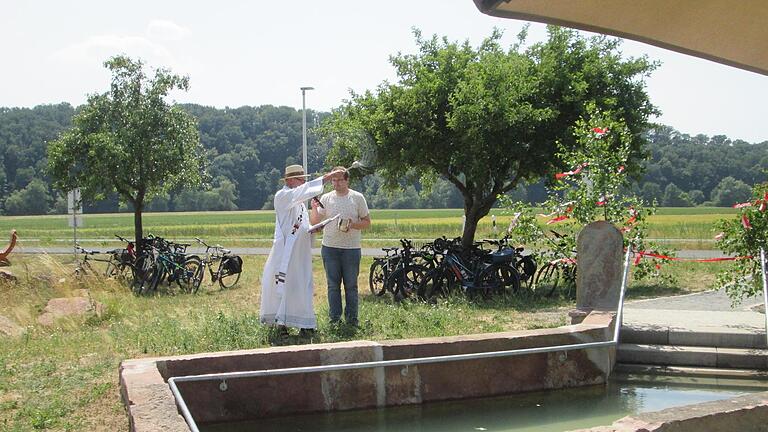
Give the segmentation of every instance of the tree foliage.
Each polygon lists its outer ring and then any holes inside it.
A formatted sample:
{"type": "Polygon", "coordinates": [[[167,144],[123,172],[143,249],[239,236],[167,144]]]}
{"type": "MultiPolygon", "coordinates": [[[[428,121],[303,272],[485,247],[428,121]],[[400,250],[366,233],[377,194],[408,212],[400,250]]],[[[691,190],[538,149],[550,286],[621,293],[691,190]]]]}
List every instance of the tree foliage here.
{"type": "Polygon", "coordinates": [[[735,262],[718,275],[718,284],[720,288],[725,290],[732,299],[737,302],[746,297],[757,295],[762,291],[763,276],[761,272],[761,249],[768,253],[768,182],[756,185],[753,189],[752,199],[741,203],[735,203],[739,210],[738,215],[732,219],[725,219],[718,222],[717,226],[722,232],[718,237],[717,247],[725,253],[739,257],[735,262]]]}
{"type": "Polygon", "coordinates": [[[176,75],[165,69],[157,69],[152,79],[145,75],[142,62],[118,55],[104,63],[113,75],[109,92],[90,96],[86,105],[74,116],[72,128],[66,131],[48,146],[48,170],[57,188],[65,192],[79,187],[84,201],[95,200],[116,193],[133,208],[136,240],[140,240],[143,235],[141,217],[146,201],[178,188],[200,184],[204,173],[204,156],[195,119],[177,106],[171,105],[165,100],[171,90],[186,90],[189,84],[187,78],[176,75]]]}
{"type": "Polygon", "coordinates": [[[390,186],[404,178],[414,180],[441,177],[453,184],[462,195],[466,219],[463,241],[466,245],[472,243],[478,220],[487,214],[499,195],[514,189],[522,182],[533,181],[562,166],[555,154],[559,146],[567,148],[576,146],[573,130],[576,120],[583,116],[588,102],[611,111],[624,120],[630,135],[630,169],[636,170],[636,161],[642,153],[642,135],[648,116],[656,112],[645,93],[643,79],[655,66],[644,58],[623,60],[617,49],[618,41],[602,37],[585,39],[574,31],[549,26],[549,40],[523,49],[525,34],[520,35],[518,43],[505,50],[500,44],[501,33],[497,30],[477,48],[438,38],[425,39],[415,30],[418,54],[399,54],[389,58],[398,76],[397,84],[383,83],[375,90],[353,95],[351,101],[335,112],[323,131],[336,145],[331,154],[334,163],[349,163],[366,152],[361,143],[374,146],[376,167],[390,186]]]}
{"type": "MultiPolygon", "coordinates": [[[[541,245],[542,240],[548,237],[530,213],[521,204],[503,200],[516,215],[511,231],[519,241],[542,246],[550,252],[549,260],[574,258],[571,253],[576,249],[576,235],[585,225],[597,221],[608,221],[623,232],[625,246],[636,251],[650,251],[672,257],[671,252],[647,240],[647,217],[655,212],[655,208],[647,205],[631,191],[627,167],[630,161],[632,135],[623,120],[616,118],[612,113],[598,111],[592,103],[587,108],[589,117],[576,122],[575,134],[578,145],[574,147],[560,146],[559,159],[565,162],[572,169],[555,174],[550,186],[550,197],[543,205],[547,219],[546,226],[559,227],[560,234],[567,234],[558,242],[541,245]]],[[[635,278],[642,279],[651,276],[659,277],[658,269],[659,263],[657,258],[636,260],[635,278]]],[[[670,277],[662,277],[663,281],[670,282],[670,277]]]]}

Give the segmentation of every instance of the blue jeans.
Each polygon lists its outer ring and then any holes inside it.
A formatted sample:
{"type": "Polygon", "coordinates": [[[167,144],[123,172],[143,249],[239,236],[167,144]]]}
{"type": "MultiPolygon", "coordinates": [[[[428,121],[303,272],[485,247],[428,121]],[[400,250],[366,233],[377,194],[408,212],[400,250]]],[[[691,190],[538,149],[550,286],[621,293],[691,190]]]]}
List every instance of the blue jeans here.
{"type": "Polygon", "coordinates": [[[331,322],[338,322],[342,314],[341,287],[342,280],[344,285],[344,294],[346,306],[344,313],[346,323],[352,325],[358,325],[358,287],[357,280],[361,258],[361,249],[346,249],[322,246],[321,252],[327,280],[329,308],[329,317],[331,322]]]}

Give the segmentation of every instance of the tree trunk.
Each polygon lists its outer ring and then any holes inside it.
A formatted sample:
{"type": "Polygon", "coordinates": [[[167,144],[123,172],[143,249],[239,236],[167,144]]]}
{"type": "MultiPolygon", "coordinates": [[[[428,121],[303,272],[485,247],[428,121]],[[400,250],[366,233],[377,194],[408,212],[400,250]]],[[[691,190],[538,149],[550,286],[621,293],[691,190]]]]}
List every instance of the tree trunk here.
{"type": "Polygon", "coordinates": [[[465,212],[466,220],[465,218],[464,230],[462,234],[462,247],[466,250],[470,248],[473,244],[478,222],[480,218],[474,217],[470,217],[470,212],[465,212]]]}
{"type": "Polygon", "coordinates": [[[470,205],[465,202],[465,223],[462,235],[462,247],[466,249],[470,248],[473,244],[478,224],[481,219],[488,214],[494,203],[496,202],[495,195],[490,198],[488,197],[475,197],[470,205]]]}

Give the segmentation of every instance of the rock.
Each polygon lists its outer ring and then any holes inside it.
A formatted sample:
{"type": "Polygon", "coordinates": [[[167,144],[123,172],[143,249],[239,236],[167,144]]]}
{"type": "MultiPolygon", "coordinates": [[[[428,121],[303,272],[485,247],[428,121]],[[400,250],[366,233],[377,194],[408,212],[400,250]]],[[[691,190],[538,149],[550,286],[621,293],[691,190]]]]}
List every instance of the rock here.
{"type": "Polygon", "coordinates": [[[17,279],[10,271],[6,270],[0,270],[0,280],[5,281],[16,281],[17,279]]]}
{"type": "Polygon", "coordinates": [[[86,297],[69,297],[67,298],[55,298],[50,300],[44,310],[44,313],[38,317],[37,321],[41,324],[47,326],[53,325],[56,319],[68,316],[85,316],[91,314],[98,316],[102,316],[105,310],[105,306],[99,302],[93,301],[86,297]]]}
{"type": "Polygon", "coordinates": [[[17,324],[15,322],[4,316],[0,315],[0,335],[15,337],[21,336],[25,331],[25,329],[17,324]]]}

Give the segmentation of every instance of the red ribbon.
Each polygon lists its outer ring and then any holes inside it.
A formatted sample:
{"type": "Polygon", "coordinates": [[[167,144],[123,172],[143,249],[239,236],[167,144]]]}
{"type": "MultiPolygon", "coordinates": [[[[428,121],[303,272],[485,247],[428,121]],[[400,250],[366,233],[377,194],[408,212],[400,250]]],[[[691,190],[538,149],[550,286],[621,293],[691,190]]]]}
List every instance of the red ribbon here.
{"type": "Polygon", "coordinates": [[[661,259],[669,261],[677,261],[700,262],[710,262],[731,261],[747,259],[752,259],[752,256],[723,257],[701,259],[673,257],[644,251],[638,251],[634,261],[635,265],[639,264],[643,256],[661,259]]]}
{"type": "Polygon", "coordinates": [[[584,162],[575,169],[571,171],[560,173],[555,174],[555,179],[559,180],[567,176],[572,175],[579,174],[582,170],[585,167],[589,165],[589,163],[588,162],[584,162]]]}
{"type": "Polygon", "coordinates": [[[752,227],[750,222],[746,214],[743,214],[741,218],[741,220],[742,226],[746,229],[751,229],[752,227]]]}
{"type": "Polygon", "coordinates": [[[597,135],[598,139],[599,138],[603,136],[604,134],[608,132],[608,128],[604,128],[596,127],[591,130],[597,135]]]}
{"type": "Polygon", "coordinates": [[[548,225],[559,222],[570,218],[566,215],[562,215],[554,218],[553,218],[546,222],[547,226],[548,225]]]}

